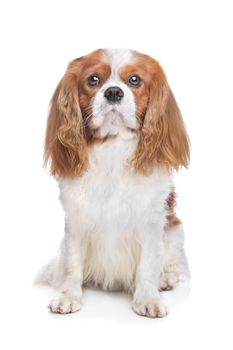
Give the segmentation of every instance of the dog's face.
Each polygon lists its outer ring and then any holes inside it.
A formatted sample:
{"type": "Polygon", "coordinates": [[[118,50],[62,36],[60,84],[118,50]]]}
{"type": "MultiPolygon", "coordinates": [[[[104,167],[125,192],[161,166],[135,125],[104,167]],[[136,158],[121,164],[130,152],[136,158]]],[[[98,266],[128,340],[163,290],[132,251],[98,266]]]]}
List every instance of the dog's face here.
{"type": "Polygon", "coordinates": [[[145,64],[140,64],[140,55],[128,50],[100,50],[76,61],[78,78],[77,83],[77,87],[79,94],[79,101],[82,114],[90,135],[101,138],[112,135],[116,135],[127,130],[139,130],[146,111],[149,97],[150,67],[145,64]],[[78,74],[78,68],[82,70],[78,74]]]}
{"type": "Polygon", "coordinates": [[[72,177],[80,175],[88,166],[88,150],[94,143],[107,141],[108,137],[113,137],[136,134],[138,138],[138,145],[130,163],[136,170],[146,174],[154,166],[158,165],[168,169],[177,168],[181,165],[187,165],[189,154],[188,141],[182,118],[175,100],[167,82],[164,72],[158,62],[146,55],[126,49],[107,49],[99,50],[71,62],[63,78],[59,84],[53,96],[47,130],[45,154],[46,160],[51,157],[52,163],[52,173],[62,176],[72,177]]]}
{"type": "Polygon", "coordinates": [[[149,97],[148,74],[145,64],[144,68],[139,66],[139,57],[129,50],[107,50],[96,54],[99,56],[98,63],[94,66],[85,74],[80,93],[80,105],[84,115],[88,115],[92,120],[92,126],[97,133],[99,137],[103,137],[111,135],[116,135],[127,130],[138,130],[141,125],[143,117],[145,114],[149,97]],[[84,96],[89,96],[85,103],[82,102],[85,100],[84,96]]]}

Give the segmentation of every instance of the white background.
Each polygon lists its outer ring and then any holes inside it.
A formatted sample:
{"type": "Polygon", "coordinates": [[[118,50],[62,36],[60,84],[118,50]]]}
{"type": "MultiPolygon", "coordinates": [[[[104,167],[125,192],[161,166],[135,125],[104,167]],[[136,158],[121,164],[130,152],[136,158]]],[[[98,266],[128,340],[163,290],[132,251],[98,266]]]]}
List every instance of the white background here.
{"type": "Polygon", "coordinates": [[[0,106],[1,226],[0,247],[1,289],[0,309],[2,349],[160,349],[202,349],[207,348],[232,349],[232,260],[232,205],[233,201],[232,184],[232,126],[233,110],[232,106],[233,72],[232,35],[233,31],[231,1],[136,1],[107,0],[87,1],[9,1],[1,2],[0,17],[0,50],[0,106]],[[192,274],[192,286],[190,295],[180,301],[172,293],[166,296],[176,302],[167,318],[154,320],[136,316],[131,310],[130,301],[127,296],[96,291],[85,291],[82,310],[78,313],[66,316],[52,315],[45,308],[52,294],[50,290],[32,287],[34,277],[39,268],[54,255],[63,234],[63,213],[60,207],[56,183],[43,168],[43,143],[49,100],[69,61],[99,47],[128,47],[150,54],[159,60],[164,68],[185,120],[192,144],[192,160],[189,170],[180,172],[177,178],[179,198],[179,214],[184,222],[186,233],[186,248],[192,274]]]}

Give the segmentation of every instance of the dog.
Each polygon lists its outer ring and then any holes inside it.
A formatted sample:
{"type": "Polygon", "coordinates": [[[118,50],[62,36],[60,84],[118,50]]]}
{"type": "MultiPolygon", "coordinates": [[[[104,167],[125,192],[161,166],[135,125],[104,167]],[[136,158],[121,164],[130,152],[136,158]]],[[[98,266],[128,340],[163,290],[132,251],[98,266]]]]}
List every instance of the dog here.
{"type": "Polygon", "coordinates": [[[60,191],[60,200],[65,212],[65,234],[56,257],[42,269],[39,280],[56,288],[56,294],[49,306],[52,312],[64,314],[77,311],[81,308],[82,286],[89,285],[108,290],[124,291],[132,295],[132,308],[137,314],[150,317],[162,317],[167,315],[167,310],[161,298],[160,292],[176,287],[182,280],[189,278],[188,262],[184,250],[184,235],[181,221],[175,216],[176,196],[173,175],[181,166],[187,167],[189,162],[189,141],[184,123],[179,109],[162,68],[158,62],[149,56],[129,49],[100,49],[72,61],[58,85],[52,97],[45,141],[45,162],[58,183],[60,191]]]}

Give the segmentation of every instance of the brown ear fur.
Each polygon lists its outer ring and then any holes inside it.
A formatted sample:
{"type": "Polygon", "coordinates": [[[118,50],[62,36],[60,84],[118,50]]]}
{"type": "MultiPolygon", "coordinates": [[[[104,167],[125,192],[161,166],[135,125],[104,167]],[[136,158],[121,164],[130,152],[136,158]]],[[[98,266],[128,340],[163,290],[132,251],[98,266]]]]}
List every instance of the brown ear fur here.
{"type": "Polygon", "coordinates": [[[87,144],[84,133],[83,121],[78,99],[77,83],[73,74],[68,72],[65,75],[58,85],[52,98],[50,111],[47,124],[47,129],[45,141],[45,165],[51,158],[51,174],[71,178],[81,175],[87,166],[87,144]]]}
{"type": "Polygon", "coordinates": [[[189,142],[184,123],[178,106],[164,74],[161,69],[160,74],[151,85],[149,103],[142,127],[140,135],[139,143],[132,161],[132,164],[137,171],[147,174],[151,172],[153,167],[157,165],[170,172],[173,169],[177,170],[181,166],[187,167],[189,160],[189,142]]]}

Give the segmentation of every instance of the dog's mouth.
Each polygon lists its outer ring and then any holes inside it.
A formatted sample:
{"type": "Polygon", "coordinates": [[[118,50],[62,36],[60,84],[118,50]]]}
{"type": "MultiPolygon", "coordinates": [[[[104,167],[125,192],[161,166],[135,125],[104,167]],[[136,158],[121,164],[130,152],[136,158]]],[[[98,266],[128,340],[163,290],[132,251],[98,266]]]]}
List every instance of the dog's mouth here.
{"type": "Polygon", "coordinates": [[[122,115],[121,108],[122,107],[118,104],[107,104],[104,109],[104,114],[107,115],[110,113],[119,113],[117,114],[122,115]]]}

